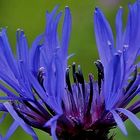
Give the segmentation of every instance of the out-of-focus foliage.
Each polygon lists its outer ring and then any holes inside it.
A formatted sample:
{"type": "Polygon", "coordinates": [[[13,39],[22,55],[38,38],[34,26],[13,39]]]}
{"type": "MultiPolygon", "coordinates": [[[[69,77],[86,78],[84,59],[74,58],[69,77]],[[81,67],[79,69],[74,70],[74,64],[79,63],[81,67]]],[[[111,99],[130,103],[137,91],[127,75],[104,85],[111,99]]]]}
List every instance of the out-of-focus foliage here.
{"type": "MultiPolygon", "coordinates": [[[[110,22],[113,29],[115,36],[115,15],[119,6],[124,7],[124,24],[126,21],[126,15],[128,10],[127,7],[128,2],[134,2],[134,0],[112,0],[116,3],[110,2],[111,0],[101,0],[97,1],[91,0],[53,0],[0,0],[0,27],[4,27],[8,28],[8,33],[9,37],[13,50],[14,50],[16,44],[16,40],[15,33],[18,27],[24,30],[26,35],[28,39],[29,47],[36,36],[44,31],[45,25],[45,16],[46,10],[51,11],[55,5],[60,5],[59,10],[64,10],[64,6],[69,6],[71,10],[73,22],[72,34],[70,44],[69,53],[75,53],[75,56],[69,60],[69,65],[74,61],[81,66],[86,79],[88,79],[88,73],[94,73],[96,76],[96,70],[93,62],[98,58],[94,34],[93,23],[93,12],[95,7],[97,6],[101,8],[110,22]]],[[[126,138],[118,129],[116,135],[116,139],[121,140],[133,140],[131,139],[139,140],[140,132],[133,127],[129,121],[125,124],[127,124],[129,134],[126,138]]],[[[11,140],[19,140],[17,139],[23,140],[27,139],[28,140],[32,140],[29,136],[20,129],[19,128],[13,136],[12,136],[11,140]]],[[[4,134],[10,123],[11,118],[7,116],[7,118],[0,127],[0,133],[2,132],[4,134]]],[[[40,140],[50,139],[50,137],[43,132],[37,130],[40,140]]],[[[117,131],[113,130],[115,134],[115,132],[117,131]]],[[[61,24],[60,27],[61,29],[61,24]]]]}

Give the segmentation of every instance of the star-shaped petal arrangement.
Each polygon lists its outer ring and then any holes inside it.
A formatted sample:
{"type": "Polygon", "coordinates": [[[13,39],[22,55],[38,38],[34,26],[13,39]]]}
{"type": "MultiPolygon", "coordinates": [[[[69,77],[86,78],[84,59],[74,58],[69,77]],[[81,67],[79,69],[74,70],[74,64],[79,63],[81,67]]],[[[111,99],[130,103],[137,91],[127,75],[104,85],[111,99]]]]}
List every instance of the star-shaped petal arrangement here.
{"type": "Polygon", "coordinates": [[[1,139],[8,140],[19,126],[35,140],[39,139],[33,129],[37,128],[50,134],[53,140],[112,140],[115,135],[109,136],[110,130],[118,126],[122,132],[127,136],[127,131],[124,122],[128,119],[140,130],[140,119],[134,114],[140,112],[140,102],[139,98],[140,88],[140,83],[139,64],[137,60],[139,56],[140,44],[140,1],[138,0],[132,5],[129,4],[129,11],[127,23],[125,29],[123,29],[122,19],[123,9],[120,8],[116,16],[116,39],[114,39],[111,27],[110,26],[102,11],[98,8],[95,9],[94,16],[94,26],[97,45],[100,59],[95,62],[98,72],[98,80],[94,79],[93,75],[89,73],[89,80],[85,81],[80,65],[76,66],[75,62],[70,66],[68,66],[67,62],[69,58],[68,53],[68,48],[71,30],[71,15],[68,7],[65,8],[65,12],[61,37],[58,34],[57,28],[63,12],[57,13],[58,6],[55,7],[51,13],[47,12],[46,17],[47,21],[45,31],[36,38],[29,50],[26,37],[23,31],[19,29],[16,34],[17,38],[17,50],[16,57],[12,52],[6,33],[6,29],[2,29],[0,35],[0,89],[6,96],[0,96],[0,111],[5,113],[0,120],[0,124],[4,119],[6,114],[10,114],[14,120],[5,136],[0,136],[1,139]],[[131,101],[138,95],[137,101],[132,104],[131,101]]]}

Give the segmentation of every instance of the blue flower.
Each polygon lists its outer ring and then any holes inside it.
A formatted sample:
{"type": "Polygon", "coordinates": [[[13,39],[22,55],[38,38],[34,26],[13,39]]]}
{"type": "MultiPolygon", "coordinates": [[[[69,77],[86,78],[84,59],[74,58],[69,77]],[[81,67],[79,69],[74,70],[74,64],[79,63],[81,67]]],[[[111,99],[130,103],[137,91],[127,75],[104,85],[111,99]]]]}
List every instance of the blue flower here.
{"type": "Polygon", "coordinates": [[[137,61],[140,51],[140,38],[139,40],[140,34],[140,1],[137,0],[134,5],[129,5],[129,11],[127,23],[125,29],[123,29],[122,18],[123,9],[121,7],[118,11],[116,18],[116,41],[114,41],[113,33],[109,24],[105,17],[99,8],[96,8],[94,15],[95,34],[100,58],[100,62],[103,66],[104,76],[101,83],[101,94],[103,97],[105,105],[105,109],[108,117],[114,118],[116,125],[121,129],[124,134],[127,134],[127,132],[123,122],[127,119],[129,119],[135,124],[138,129],[140,129],[140,120],[134,115],[140,111],[140,99],[133,104],[129,104],[133,99],[135,97],[139,94],[140,90],[140,76],[138,72],[139,64],[137,61]]]}
{"type": "Polygon", "coordinates": [[[52,134],[53,138],[56,139],[55,133],[56,123],[57,118],[63,114],[62,103],[62,99],[65,93],[65,72],[67,65],[67,54],[70,35],[71,29],[71,16],[70,11],[68,7],[65,8],[65,13],[62,31],[61,41],[58,37],[57,27],[62,14],[61,12],[56,14],[58,7],[57,5],[51,13],[47,12],[46,15],[47,21],[47,25],[44,33],[38,36],[32,44],[32,45],[29,51],[26,36],[22,30],[17,30],[17,52],[15,57],[12,51],[6,34],[6,29],[2,29],[0,33],[0,70],[0,89],[6,96],[0,96],[0,110],[5,112],[0,121],[1,123],[5,117],[5,113],[9,113],[13,117],[14,121],[7,132],[6,136],[2,139],[6,140],[9,139],[19,125],[22,127],[24,131],[32,136],[34,140],[38,139],[32,127],[34,127],[44,131],[52,134]]]}
{"type": "Polygon", "coordinates": [[[139,55],[140,43],[139,39],[140,33],[140,2],[137,0],[134,5],[129,5],[129,11],[127,24],[125,29],[123,32],[122,17],[123,10],[121,7],[119,10],[116,17],[116,41],[114,41],[113,33],[109,24],[102,12],[99,8],[95,8],[94,17],[95,33],[100,59],[95,62],[98,72],[98,78],[96,81],[91,73],[89,76],[89,81],[85,82],[80,66],[76,67],[74,62],[71,67],[67,65],[68,55],[68,47],[71,29],[71,15],[68,7],[65,8],[65,13],[61,37],[59,38],[57,30],[62,13],[56,14],[58,7],[56,6],[51,13],[47,12],[46,15],[47,22],[45,32],[37,37],[29,50],[27,40],[22,30],[17,30],[17,53],[15,57],[11,50],[6,33],[6,29],[2,29],[0,36],[0,89],[6,96],[0,96],[0,111],[4,112],[4,114],[0,120],[0,124],[8,113],[13,117],[14,121],[7,132],[3,139],[8,140],[17,128],[17,127],[21,126],[25,132],[32,136],[34,140],[39,139],[33,129],[33,128],[37,128],[50,134],[54,140],[78,140],[90,140],[94,139],[103,140],[112,140],[113,136],[109,137],[108,135],[111,129],[118,126],[125,135],[127,132],[124,123],[125,120],[130,119],[140,130],[140,119],[137,118],[135,114],[140,112],[140,102],[139,100],[132,104],[128,104],[140,93],[140,76],[138,72],[139,65],[136,61],[139,55]]]}

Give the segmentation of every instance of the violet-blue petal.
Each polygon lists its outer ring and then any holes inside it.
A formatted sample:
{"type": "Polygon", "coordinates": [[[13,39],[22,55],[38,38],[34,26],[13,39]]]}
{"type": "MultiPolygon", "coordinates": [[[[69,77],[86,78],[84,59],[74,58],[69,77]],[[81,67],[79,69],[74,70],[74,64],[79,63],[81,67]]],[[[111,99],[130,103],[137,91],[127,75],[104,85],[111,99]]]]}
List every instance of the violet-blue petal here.
{"type": "Polygon", "coordinates": [[[51,133],[53,140],[58,140],[56,134],[56,128],[57,120],[60,116],[61,115],[57,115],[53,117],[43,126],[46,127],[50,126],[51,128],[51,133]]]}
{"type": "Polygon", "coordinates": [[[70,10],[67,6],[65,9],[65,14],[63,26],[62,33],[62,38],[61,43],[64,55],[64,57],[66,57],[68,49],[68,46],[70,38],[71,28],[72,22],[70,10]]]}
{"type": "Polygon", "coordinates": [[[127,135],[127,131],[123,121],[116,111],[112,110],[111,111],[111,112],[115,121],[117,125],[125,135],[127,135]]]}
{"type": "MultiPolygon", "coordinates": [[[[5,111],[0,119],[0,124],[1,124],[7,115],[7,111],[6,113],[5,111]]],[[[0,111],[3,111],[1,108],[0,111]]]]}
{"type": "Polygon", "coordinates": [[[123,69],[121,62],[121,56],[119,54],[115,54],[117,55],[114,55],[107,67],[105,67],[105,76],[104,80],[105,78],[104,85],[104,94],[106,106],[106,109],[111,109],[112,106],[113,108],[113,103],[114,105],[116,101],[114,101],[112,104],[112,100],[114,99],[116,100],[116,96],[118,100],[120,98],[118,98],[119,96],[117,95],[121,95],[120,94],[118,90],[120,90],[123,78],[123,74],[124,74],[122,69],[123,69]]]}
{"type": "Polygon", "coordinates": [[[120,7],[116,16],[116,49],[118,50],[122,50],[123,46],[123,31],[122,28],[123,30],[122,21],[122,17],[123,11],[122,7],[120,7]]]}
{"type": "Polygon", "coordinates": [[[29,57],[30,61],[30,67],[32,68],[30,68],[35,76],[37,77],[38,70],[40,66],[40,49],[42,45],[40,43],[43,38],[43,34],[42,34],[38,36],[37,36],[33,43],[32,42],[32,47],[30,48],[29,55],[30,59],[29,57]]]}
{"type": "Polygon", "coordinates": [[[110,26],[108,22],[102,12],[99,8],[96,8],[94,14],[94,26],[96,41],[99,53],[100,58],[102,63],[103,63],[104,66],[106,66],[108,62],[109,62],[112,57],[113,53],[115,52],[114,47],[114,43],[113,34],[110,26]]]}
{"type": "Polygon", "coordinates": [[[3,104],[4,103],[0,103],[0,111],[6,111],[7,113],[7,110],[3,104]]]}
{"type": "Polygon", "coordinates": [[[4,138],[2,139],[4,140],[8,140],[13,134],[16,130],[18,128],[19,124],[17,121],[14,121],[10,127],[9,128],[4,138]]]}
{"type": "Polygon", "coordinates": [[[17,120],[17,122],[24,130],[24,131],[30,135],[31,135],[34,140],[38,140],[37,136],[31,127],[32,126],[27,125],[18,115],[15,111],[11,104],[7,102],[5,102],[4,105],[10,114],[14,119],[16,122],[17,120]]]}
{"type": "Polygon", "coordinates": [[[8,39],[6,33],[6,29],[2,29],[0,37],[0,41],[4,42],[3,43],[3,45],[1,46],[3,50],[5,57],[9,65],[9,66],[13,72],[14,73],[16,73],[15,77],[18,77],[19,75],[16,64],[15,59],[12,52],[8,39]]]}
{"type": "Polygon", "coordinates": [[[138,117],[128,110],[123,108],[118,108],[117,110],[119,111],[128,117],[136,127],[140,130],[140,119],[138,117]]]}
{"type": "Polygon", "coordinates": [[[140,48],[139,50],[140,39],[139,41],[140,31],[140,18],[137,17],[140,17],[140,3],[138,1],[133,5],[129,5],[129,12],[127,24],[126,29],[124,33],[124,45],[128,47],[127,48],[126,50],[127,50],[125,54],[125,57],[127,64],[126,66],[128,70],[130,69],[133,64],[136,60],[138,56],[140,48]]]}

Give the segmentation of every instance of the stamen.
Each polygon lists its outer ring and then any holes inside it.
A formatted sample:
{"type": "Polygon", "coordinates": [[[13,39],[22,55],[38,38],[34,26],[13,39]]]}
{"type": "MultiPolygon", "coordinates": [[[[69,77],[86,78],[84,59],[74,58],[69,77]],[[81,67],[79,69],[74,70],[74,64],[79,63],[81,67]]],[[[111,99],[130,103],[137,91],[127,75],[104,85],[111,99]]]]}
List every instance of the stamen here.
{"type": "Polygon", "coordinates": [[[76,83],[76,73],[75,75],[76,71],[76,65],[74,61],[72,65],[72,70],[74,83],[76,83]]]}
{"type": "Polygon", "coordinates": [[[93,77],[90,73],[89,77],[90,83],[90,94],[87,108],[86,115],[87,117],[90,113],[91,108],[93,97],[93,77]]]}
{"type": "Polygon", "coordinates": [[[66,73],[66,81],[68,88],[68,89],[70,92],[71,93],[72,93],[71,82],[70,81],[69,72],[69,68],[67,68],[66,73]]]}
{"type": "Polygon", "coordinates": [[[98,70],[98,82],[99,94],[101,91],[101,86],[102,82],[104,79],[104,69],[102,64],[99,60],[95,62],[95,64],[98,70]]]}
{"type": "Polygon", "coordinates": [[[43,67],[39,68],[38,73],[38,80],[41,86],[44,87],[43,84],[45,73],[45,69],[46,68],[43,67]]]}

